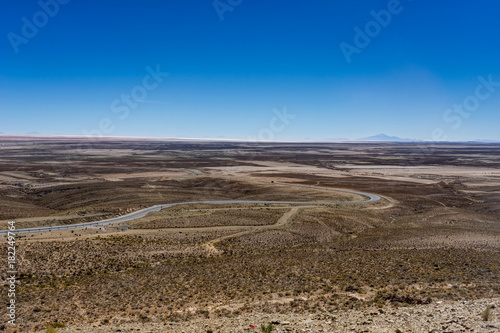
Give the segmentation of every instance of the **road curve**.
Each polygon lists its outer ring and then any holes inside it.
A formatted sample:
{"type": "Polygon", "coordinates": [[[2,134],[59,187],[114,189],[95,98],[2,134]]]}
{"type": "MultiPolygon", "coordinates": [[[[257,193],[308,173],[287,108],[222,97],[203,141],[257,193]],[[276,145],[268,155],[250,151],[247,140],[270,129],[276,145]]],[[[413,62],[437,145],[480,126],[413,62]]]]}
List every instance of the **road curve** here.
{"type": "MultiPolygon", "coordinates": [[[[254,181],[279,185],[301,187],[316,189],[325,190],[355,194],[366,197],[366,200],[354,201],[330,202],[310,202],[288,201],[270,201],[248,200],[219,200],[197,201],[176,202],[172,203],[155,205],[126,215],[99,221],[59,226],[53,226],[36,228],[20,229],[9,232],[20,233],[32,233],[81,228],[101,226],[116,223],[124,222],[136,219],[141,218],[152,212],[160,211],[161,209],[168,208],[173,206],[189,204],[285,204],[316,205],[333,205],[358,204],[375,202],[381,199],[379,195],[364,192],[315,186],[266,181],[260,180],[221,176],[221,178],[238,179],[248,181],[254,181]]],[[[10,230],[1,230],[0,234],[7,234],[10,230]]]]}

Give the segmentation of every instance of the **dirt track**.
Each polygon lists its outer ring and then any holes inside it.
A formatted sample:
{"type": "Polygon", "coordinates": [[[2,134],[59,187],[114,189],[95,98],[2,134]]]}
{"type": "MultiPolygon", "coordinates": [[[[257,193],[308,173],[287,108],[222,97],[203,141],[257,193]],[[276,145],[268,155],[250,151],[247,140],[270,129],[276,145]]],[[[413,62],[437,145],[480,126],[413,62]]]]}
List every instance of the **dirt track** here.
{"type": "MultiPolygon", "coordinates": [[[[311,206],[304,206],[300,207],[294,206],[287,212],[278,220],[276,224],[268,226],[244,227],[240,227],[236,230],[246,230],[237,233],[217,238],[208,242],[203,245],[209,253],[214,254],[219,254],[222,252],[214,246],[221,241],[255,232],[283,227],[288,224],[291,220],[298,212],[300,208],[308,208],[311,206]]],[[[216,227],[212,227],[214,231],[222,231],[216,227]]]]}

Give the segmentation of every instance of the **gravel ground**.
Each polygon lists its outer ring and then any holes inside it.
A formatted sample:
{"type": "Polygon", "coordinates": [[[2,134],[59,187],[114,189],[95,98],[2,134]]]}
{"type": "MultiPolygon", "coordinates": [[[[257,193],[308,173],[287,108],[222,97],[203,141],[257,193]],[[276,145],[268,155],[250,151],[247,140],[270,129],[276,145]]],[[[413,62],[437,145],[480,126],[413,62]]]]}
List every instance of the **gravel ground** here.
{"type": "Polygon", "coordinates": [[[188,333],[211,332],[215,333],[224,332],[261,332],[261,325],[273,322],[276,332],[406,332],[500,332],[500,298],[469,301],[453,301],[433,302],[432,304],[398,308],[388,307],[363,310],[338,311],[313,315],[281,314],[264,314],[246,315],[233,318],[223,318],[199,319],[187,322],[145,323],[147,324],[129,323],[124,319],[121,324],[116,324],[85,326],[73,326],[57,330],[62,333],[79,332],[93,332],[97,333],[120,332],[183,332],[188,333]],[[492,305],[491,316],[488,321],[484,321],[481,315],[488,305],[492,305]]]}

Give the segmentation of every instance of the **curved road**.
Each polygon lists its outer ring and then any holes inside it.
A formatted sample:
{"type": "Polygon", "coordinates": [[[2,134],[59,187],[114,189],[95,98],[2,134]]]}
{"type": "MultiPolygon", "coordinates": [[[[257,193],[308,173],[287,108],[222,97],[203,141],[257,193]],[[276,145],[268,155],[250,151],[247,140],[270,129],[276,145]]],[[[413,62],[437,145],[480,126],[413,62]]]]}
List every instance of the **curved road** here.
{"type": "MultiPolygon", "coordinates": [[[[95,222],[91,222],[68,225],[24,229],[20,229],[9,232],[20,233],[28,233],[52,231],[68,229],[75,229],[94,226],[99,226],[129,221],[143,217],[152,212],[160,211],[162,209],[178,205],[191,204],[296,204],[305,205],[354,204],[367,203],[379,201],[381,197],[377,195],[369,193],[356,191],[306,185],[294,184],[279,182],[273,182],[261,180],[249,179],[225,176],[218,176],[216,177],[250,181],[254,181],[279,185],[292,186],[341,192],[360,195],[366,197],[366,200],[354,201],[332,202],[308,202],[286,201],[270,201],[248,200],[219,200],[178,202],[156,205],[125,215],[95,222]]],[[[7,234],[10,230],[1,230],[0,234],[7,234]]],[[[196,175],[202,175],[200,172],[196,175]]]]}

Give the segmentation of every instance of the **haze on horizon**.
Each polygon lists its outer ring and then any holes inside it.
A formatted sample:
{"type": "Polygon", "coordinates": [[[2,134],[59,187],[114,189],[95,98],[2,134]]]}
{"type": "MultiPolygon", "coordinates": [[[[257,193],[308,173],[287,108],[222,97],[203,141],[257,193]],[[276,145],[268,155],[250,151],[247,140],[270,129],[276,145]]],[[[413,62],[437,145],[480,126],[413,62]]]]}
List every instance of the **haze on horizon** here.
{"type": "Polygon", "coordinates": [[[171,1],[90,1],[43,0],[3,3],[0,13],[0,55],[0,132],[8,134],[83,135],[313,140],[368,137],[380,133],[403,138],[441,141],[500,140],[500,65],[498,58],[500,47],[500,2],[481,0],[470,2],[432,2],[428,0],[342,1],[288,1],[286,6],[261,0],[171,1]]]}

